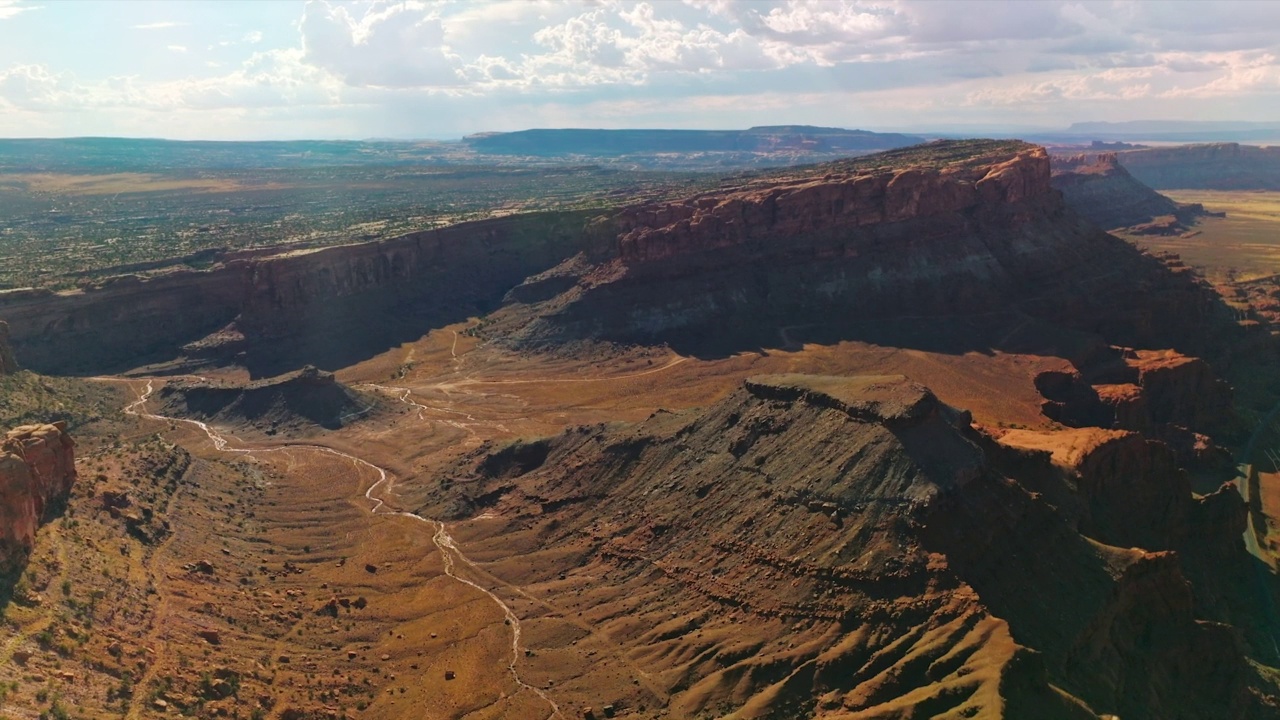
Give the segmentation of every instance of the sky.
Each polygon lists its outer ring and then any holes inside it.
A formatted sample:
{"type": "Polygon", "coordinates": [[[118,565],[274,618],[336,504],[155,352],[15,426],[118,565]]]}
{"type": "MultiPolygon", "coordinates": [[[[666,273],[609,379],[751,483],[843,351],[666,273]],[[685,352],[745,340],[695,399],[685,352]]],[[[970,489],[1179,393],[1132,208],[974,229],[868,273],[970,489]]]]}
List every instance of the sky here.
{"type": "Polygon", "coordinates": [[[646,0],[555,1],[213,0],[0,0],[0,137],[112,136],[234,140],[324,138],[454,138],[476,132],[545,127],[741,128],[768,124],[807,124],[868,129],[1063,128],[1074,122],[1147,120],[1280,121],[1280,0],[990,2],[975,0],[646,0]]]}

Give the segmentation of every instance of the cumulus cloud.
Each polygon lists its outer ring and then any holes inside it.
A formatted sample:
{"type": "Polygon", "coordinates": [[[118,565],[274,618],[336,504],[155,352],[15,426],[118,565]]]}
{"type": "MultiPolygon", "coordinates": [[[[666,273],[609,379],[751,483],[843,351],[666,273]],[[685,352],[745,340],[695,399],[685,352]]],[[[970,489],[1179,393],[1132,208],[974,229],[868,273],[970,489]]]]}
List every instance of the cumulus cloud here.
{"type": "Polygon", "coordinates": [[[53,109],[65,106],[74,106],[78,104],[77,90],[69,74],[54,73],[42,65],[17,65],[4,71],[0,71],[0,99],[11,107],[31,109],[53,109]]]}
{"type": "Polygon", "coordinates": [[[308,63],[331,73],[352,85],[395,88],[414,87],[452,87],[463,83],[459,57],[445,45],[443,25],[438,13],[422,3],[411,1],[388,5],[370,5],[358,19],[343,6],[333,6],[324,0],[307,4],[301,23],[303,59],[308,63]]]}

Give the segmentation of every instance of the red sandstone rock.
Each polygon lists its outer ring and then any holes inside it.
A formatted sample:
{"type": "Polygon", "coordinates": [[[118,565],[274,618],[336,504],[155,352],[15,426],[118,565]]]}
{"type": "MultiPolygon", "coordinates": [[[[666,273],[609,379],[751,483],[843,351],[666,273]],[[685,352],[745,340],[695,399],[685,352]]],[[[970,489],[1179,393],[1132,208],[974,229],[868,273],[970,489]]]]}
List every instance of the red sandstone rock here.
{"type": "Polygon", "coordinates": [[[799,179],[706,194],[671,203],[635,207],[623,212],[616,220],[621,231],[618,241],[619,255],[625,263],[665,261],[673,257],[729,247],[761,239],[778,242],[787,237],[849,229],[965,211],[981,205],[996,206],[1018,203],[1053,192],[1049,184],[1048,157],[1043,148],[1031,148],[995,165],[940,169],[910,168],[799,179]]]}
{"type": "Polygon", "coordinates": [[[74,462],[74,443],[65,431],[65,423],[34,425],[19,427],[7,433],[0,445],[0,570],[7,572],[21,566],[31,549],[37,529],[51,506],[65,499],[76,477],[74,462]]]}

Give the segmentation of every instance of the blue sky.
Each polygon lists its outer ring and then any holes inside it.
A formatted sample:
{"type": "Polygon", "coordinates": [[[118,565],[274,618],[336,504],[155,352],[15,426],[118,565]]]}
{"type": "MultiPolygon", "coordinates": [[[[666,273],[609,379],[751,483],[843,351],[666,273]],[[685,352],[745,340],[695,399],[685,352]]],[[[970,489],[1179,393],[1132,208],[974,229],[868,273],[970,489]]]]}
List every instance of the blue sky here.
{"type": "Polygon", "coordinates": [[[1076,121],[1160,119],[1280,121],[1280,2],[1129,2],[1124,0],[1019,2],[892,0],[677,0],[565,2],[534,0],[482,2],[291,0],[155,1],[0,0],[0,137],[113,135],[199,139],[356,138],[450,138],[473,132],[538,127],[670,127],[715,128],[792,123],[874,128],[1063,127],[1076,121]]]}

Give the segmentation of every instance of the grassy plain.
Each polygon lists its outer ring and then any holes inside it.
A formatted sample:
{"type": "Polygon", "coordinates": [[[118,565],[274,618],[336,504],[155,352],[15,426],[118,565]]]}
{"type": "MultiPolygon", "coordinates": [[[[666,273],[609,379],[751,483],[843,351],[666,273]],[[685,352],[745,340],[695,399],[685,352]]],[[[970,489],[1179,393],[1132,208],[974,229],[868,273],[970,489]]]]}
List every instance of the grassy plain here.
{"type": "Polygon", "coordinates": [[[1280,192],[1253,191],[1166,190],[1162,193],[1181,203],[1201,203],[1210,212],[1226,212],[1226,217],[1202,217],[1193,230],[1178,237],[1127,236],[1129,240],[1141,247],[1177,253],[1189,265],[1203,269],[1207,278],[1215,282],[1254,279],[1280,273],[1280,192]]]}

